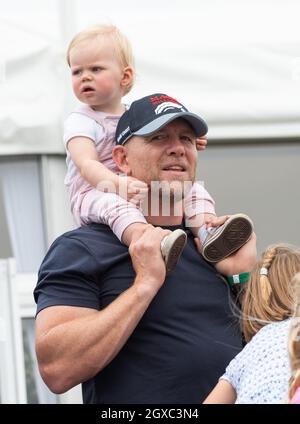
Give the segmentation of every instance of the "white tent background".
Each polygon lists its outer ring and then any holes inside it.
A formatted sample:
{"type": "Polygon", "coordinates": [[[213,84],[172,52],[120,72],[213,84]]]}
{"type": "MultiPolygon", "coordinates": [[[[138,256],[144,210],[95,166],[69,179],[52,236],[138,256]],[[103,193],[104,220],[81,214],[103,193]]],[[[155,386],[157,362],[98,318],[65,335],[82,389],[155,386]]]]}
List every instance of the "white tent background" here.
{"type": "MultiPolygon", "coordinates": [[[[134,99],[150,93],[163,92],[179,99],[190,109],[202,115],[209,124],[209,143],[213,144],[225,140],[235,141],[276,139],[295,140],[300,138],[300,33],[299,28],[300,2],[296,0],[188,0],[184,2],[177,0],[144,2],[133,0],[108,2],[99,0],[11,0],[7,2],[0,0],[0,177],[11,245],[19,273],[35,273],[48,246],[55,237],[72,226],[62,181],[65,172],[62,139],[62,122],[76,102],[71,92],[68,68],[65,62],[65,53],[68,42],[77,31],[96,23],[113,23],[126,33],[132,43],[136,59],[137,79],[133,90],[124,100],[129,103],[134,99]]],[[[54,401],[40,387],[38,399],[42,402],[54,401]]],[[[33,347],[33,332],[31,332],[31,347],[33,347]]],[[[24,401],[24,395],[14,401],[24,401]]]]}
{"type": "Polygon", "coordinates": [[[294,137],[300,135],[300,36],[298,22],[300,4],[297,0],[227,1],[210,0],[164,1],[155,0],[149,3],[132,0],[125,3],[119,0],[110,4],[96,0],[77,1],[49,0],[24,2],[13,0],[1,7],[0,22],[0,63],[1,67],[0,104],[0,155],[27,153],[62,153],[61,123],[70,106],[70,88],[64,56],[67,44],[76,31],[99,22],[111,22],[120,27],[129,37],[133,45],[138,73],[136,86],[127,97],[127,101],[152,92],[166,92],[178,97],[192,109],[204,116],[208,120],[210,140],[224,138],[294,137]]]}

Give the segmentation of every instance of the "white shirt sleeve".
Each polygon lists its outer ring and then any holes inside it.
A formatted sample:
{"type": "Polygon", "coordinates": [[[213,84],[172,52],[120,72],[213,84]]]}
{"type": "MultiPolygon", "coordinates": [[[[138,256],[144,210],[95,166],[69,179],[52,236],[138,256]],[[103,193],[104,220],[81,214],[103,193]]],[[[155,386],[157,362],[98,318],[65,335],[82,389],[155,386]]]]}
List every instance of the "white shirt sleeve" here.
{"type": "Polygon", "coordinates": [[[251,353],[251,349],[253,342],[250,341],[249,343],[245,345],[243,349],[233,358],[227,367],[225,373],[219,378],[225,380],[229,382],[233,387],[236,391],[238,393],[240,381],[246,364],[249,359],[249,354],[251,353]]]}
{"type": "Polygon", "coordinates": [[[237,390],[238,382],[238,377],[240,369],[238,359],[240,358],[235,357],[230,363],[227,367],[226,370],[225,374],[220,377],[220,381],[221,379],[225,380],[231,384],[235,390],[237,390]]]}
{"type": "Polygon", "coordinates": [[[71,113],[64,123],[64,134],[63,139],[66,150],[67,150],[67,145],[70,140],[75,137],[86,137],[90,139],[96,143],[104,137],[104,132],[103,128],[92,119],[82,114],[78,113],[71,113]]]}

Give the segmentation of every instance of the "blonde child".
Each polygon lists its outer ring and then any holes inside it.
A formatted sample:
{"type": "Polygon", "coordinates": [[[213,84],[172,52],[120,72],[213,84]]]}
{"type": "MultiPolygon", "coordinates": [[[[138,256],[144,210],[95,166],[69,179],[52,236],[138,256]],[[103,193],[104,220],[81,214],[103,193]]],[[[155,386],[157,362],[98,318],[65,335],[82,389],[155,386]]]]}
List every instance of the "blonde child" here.
{"type": "MultiPolygon", "coordinates": [[[[93,222],[99,222],[110,226],[120,241],[129,246],[132,240],[145,230],[147,222],[139,207],[148,192],[148,186],[135,178],[122,175],[112,159],[112,151],[115,141],[115,129],[120,117],[127,109],[121,98],[131,90],[134,80],[134,62],[130,44],[127,39],[115,26],[103,25],[79,33],[72,39],[67,52],[67,60],[71,70],[73,90],[75,95],[82,104],[65,121],[64,141],[66,148],[68,169],[65,182],[69,190],[72,211],[77,225],[84,225],[93,222]]],[[[193,232],[195,236],[200,235],[204,258],[212,262],[220,261],[244,245],[251,236],[253,228],[250,219],[243,214],[227,217],[215,218],[214,200],[201,185],[195,183],[185,201],[185,217],[193,220],[193,232]],[[192,210],[192,216],[187,215],[187,209],[192,210]],[[210,221],[210,231],[205,227],[210,221]]],[[[162,241],[161,248],[168,273],[174,268],[186,243],[186,233],[178,229],[168,234],[162,241]]],[[[203,137],[206,133],[207,127],[203,120],[202,132],[197,135],[197,150],[205,149],[206,141],[203,137]]]]}
{"type": "Polygon", "coordinates": [[[242,300],[242,327],[247,344],[244,348],[230,363],[216,386],[203,403],[251,403],[258,404],[285,403],[291,373],[287,349],[289,330],[293,308],[293,300],[291,286],[291,281],[294,275],[300,271],[300,249],[287,244],[276,244],[268,247],[253,270],[249,282],[245,288],[242,300]]]}
{"type": "Polygon", "coordinates": [[[293,317],[291,323],[289,337],[289,355],[291,367],[292,374],[290,382],[289,393],[288,397],[291,404],[300,404],[300,272],[292,279],[292,286],[294,298],[294,310],[293,317]]]}

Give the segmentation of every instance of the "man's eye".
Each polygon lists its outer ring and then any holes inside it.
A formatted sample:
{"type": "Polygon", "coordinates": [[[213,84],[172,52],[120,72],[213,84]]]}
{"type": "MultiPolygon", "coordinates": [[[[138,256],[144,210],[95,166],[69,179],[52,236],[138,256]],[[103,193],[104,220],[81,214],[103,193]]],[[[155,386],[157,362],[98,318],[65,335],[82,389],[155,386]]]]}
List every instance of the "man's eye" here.
{"type": "Polygon", "coordinates": [[[155,135],[151,137],[151,141],[155,141],[158,140],[156,141],[162,140],[164,136],[162,134],[159,134],[155,135]]]}
{"type": "Polygon", "coordinates": [[[186,142],[193,144],[197,143],[196,142],[196,139],[192,137],[188,136],[182,136],[181,139],[186,142]]]}

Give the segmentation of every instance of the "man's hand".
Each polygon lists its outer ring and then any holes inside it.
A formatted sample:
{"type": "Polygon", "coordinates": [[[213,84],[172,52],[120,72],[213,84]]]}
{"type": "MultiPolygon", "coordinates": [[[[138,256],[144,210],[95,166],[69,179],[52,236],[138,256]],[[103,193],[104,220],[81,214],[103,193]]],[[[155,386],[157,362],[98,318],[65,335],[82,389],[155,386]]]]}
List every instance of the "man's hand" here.
{"type": "Polygon", "coordinates": [[[205,150],[207,143],[207,139],[204,135],[203,137],[198,137],[196,140],[196,148],[198,151],[202,151],[205,150]]]}
{"type": "Polygon", "coordinates": [[[137,179],[133,177],[125,176],[119,176],[119,190],[117,194],[126,200],[131,202],[136,205],[142,201],[146,197],[148,193],[148,187],[146,183],[137,179]]]}
{"type": "Polygon", "coordinates": [[[228,276],[235,274],[240,274],[246,272],[251,272],[256,262],[257,258],[256,236],[253,232],[251,237],[246,244],[245,244],[238,250],[234,253],[228,257],[224,259],[217,264],[217,270],[222,274],[228,276]]]}
{"type": "Polygon", "coordinates": [[[153,227],[152,225],[148,225],[141,237],[133,239],[130,245],[129,250],[130,256],[131,254],[132,263],[136,273],[135,285],[155,293],[155,295],[164,282],[166,275],[166,270],[164,261],[161,252],[161,240],[172,231],[162,229],[159,227],[153,227]]]}

